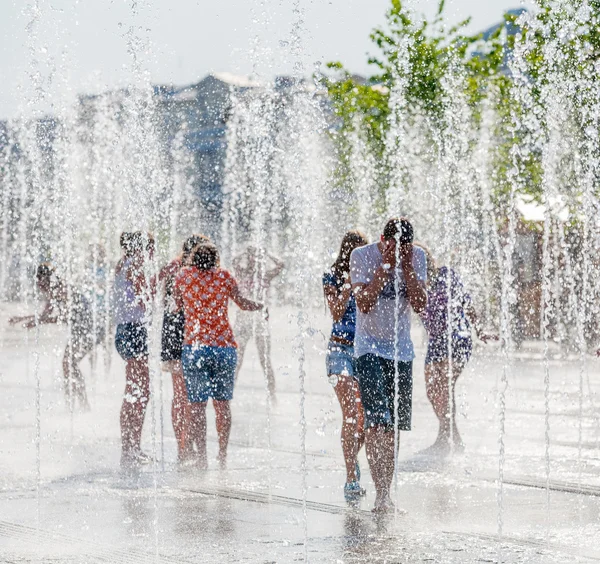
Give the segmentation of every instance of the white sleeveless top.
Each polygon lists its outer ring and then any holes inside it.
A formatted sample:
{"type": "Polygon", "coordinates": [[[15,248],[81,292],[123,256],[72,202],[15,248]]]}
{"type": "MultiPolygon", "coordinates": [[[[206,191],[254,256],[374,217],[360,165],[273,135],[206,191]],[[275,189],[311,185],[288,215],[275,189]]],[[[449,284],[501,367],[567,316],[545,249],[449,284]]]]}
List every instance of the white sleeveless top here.
{"type": "Polygon", "coordinates": [[[145,314],[145,309],[136,296],[133,284],[126,276],[131,266],[132,259],[126,259],[120,271],[115,275],[113,287],[113,294],[112,298],[115,324],[136,323],[140,323],[144,322],[145,314]]]}

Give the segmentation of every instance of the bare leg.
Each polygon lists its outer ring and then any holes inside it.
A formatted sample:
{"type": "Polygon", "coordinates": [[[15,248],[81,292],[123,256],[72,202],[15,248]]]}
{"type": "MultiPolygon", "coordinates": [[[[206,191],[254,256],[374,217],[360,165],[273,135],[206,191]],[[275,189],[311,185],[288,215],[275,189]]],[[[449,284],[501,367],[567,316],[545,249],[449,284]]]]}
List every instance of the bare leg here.
{"type": "Polygon", "coordinates": [[[239,374],[243,361],[245,349],[252,334],[252,325],[248,326],[247,322],[241,322],[236,326],[235,330],[235,334],[237,345],[237,360],[235,376],[235,381],[237,382],[239,374]]]}
{"type": "Polygon", "coordinates": [[[439,421],[439,429],[437,438],[435,444],[441,448],[448,447],[452,428],[455,444],[463,444],[456,425],[455,413],[456,411],[455,404],[455,384],[456,380],[462,371],[463,366],[455,364],[452,367],[452,394],[449,393],[449,376],[450,366],[447,359],[443,361],[426,365],[425,370],[425,374],[427,394],[429,400],[439,421]]]}
{"type": "Polygon", "coordinates": [[[366,450],[370,468],[376,491],[376,497],[374,511],[379,512],[387,512],[393,510],[393,505],[390,493],[394,470],[394,434],[393,430],[385,426],[375,426],[367,429],[366,434],[366,450]]]}
{"type": "Polygon", "coordinates": [[[87,411],[90,410],[84,378],[79,367],[81,361],[89,351],[71,344],[67,344],[63,358],[63,364],[64,386],[66,398],[70,405],[77,399],[81,408],[87,411]]]}
{"type": "Polygon", "coordinates": [[[453,368],[452,377],[450,398],[451,402],[451,415],[452,435],[454,447],[459,450],[464,450],[464,445],[456,424],[456,401],[455,397],[456,381],[462,372],[464,365],[459,365],[455,364],[453,368]]]}
{"type": "Polygon", "coordinates": [[[207,459],[206,436],[207,432],[206,417],[206,410],[207,402],[190,403],[190,425],[189,434],[191,438],[196,444],[198,451],[198,463],[201,468],[207,468],[207,459]]]}
{"type": "Polygon", "coordinates": [[[356,469],[357,454],[364,442],[364,417],[362,411],[362,404],[357,401],[358,385],[355,379],[349,376],[343,375],[338,375],[338,382],[334,389],[339,400],[342,412],[342,420],[341,443],[345,461],[347,477],[345,482],[350,483],[357,480],[356,469]]]}
{"type": "MultiPolygon", "coordinates": [[[[256,334],[256,343],[259,355],[260,364],[267,379],[268,388],[270,396],[274,396],[276,387],[274,373],[271,358],[271,341],[269,327],[266,322],[261,323],[257,321],[256,334]]],[[[239,350],[238,353],[238,366],[240,365],[239,356],[239,350]]]]}
{"type": "Polygon", "coordinates": [[[213,405],[215,409],[216,417],[216,425],[219,443],[219,451],[218,460],[221,468],[225,468],[226,464],[228,443],[231,429],[231,410],[229,401],[225,401],[213,400],[213,405]]]}
{"type": "Polygon", "coordinates": [[[126,383],[125,392],[120,414],[120,419],[122,443],[122,452],[125,456],[129,456],[136,451],[141,451],[141,438],[146,409],[150,395],[149,386],[148,356],[138,358],[128,359],[126,366],[126,383]]]}
{"type": "Polygon", "coordinates": [[[181,362],[175,361],[172,367],[173,393],[172,407],[171,411],[173,427],[177,442],[178,452],[178,459],[181,461],[185,460],[192,451],[192,442],[188,436],[190,416],[190,408],[181,362]]]}

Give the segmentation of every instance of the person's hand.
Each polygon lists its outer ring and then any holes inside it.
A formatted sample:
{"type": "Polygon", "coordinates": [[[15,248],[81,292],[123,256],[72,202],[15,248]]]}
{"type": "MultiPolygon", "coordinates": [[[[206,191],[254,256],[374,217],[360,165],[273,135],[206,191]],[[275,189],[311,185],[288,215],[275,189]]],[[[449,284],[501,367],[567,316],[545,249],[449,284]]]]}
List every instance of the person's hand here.
{"type": "Polygon", "coordinates": [[[477,336],[481,341],[487,344],[490,341],[496,341],[500,340],[498,335],[488,334],[481,334],[477,336]]]}
{"type": "Polygon", "coordinates": [[[382,255],[383,257],[383,264],[389,264],[392,271],[396,266],[396,241],[393,239],[383,241],[384,247],[382,255]]]}
{"type": "Polygon", "coordinates": [[[405,244],[400,244],[399,249],[399,254],[403,270],[406,270],[412,268],[413,252],[413,246],[410,242],[405,244]]]}
{"type": "Polygon", "coordinates": [[[26,327],[28,323],[30,323],[35,320],[34,316],[14,316],[9,319],[9,324],[14,325],[19,324],[23,324],[23,327],[26,327]]]}

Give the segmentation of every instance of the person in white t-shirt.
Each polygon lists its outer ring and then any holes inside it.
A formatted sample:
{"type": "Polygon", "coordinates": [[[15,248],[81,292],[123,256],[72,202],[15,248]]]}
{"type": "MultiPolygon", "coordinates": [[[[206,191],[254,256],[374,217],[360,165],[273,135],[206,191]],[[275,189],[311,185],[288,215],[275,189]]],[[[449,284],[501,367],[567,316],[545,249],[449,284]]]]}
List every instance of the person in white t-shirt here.
{"type": "Polygon", "coordinates": [[[393,218],[388,221],[379,242],[355,249],[351,256],[351,280],[357,306],[357,320],[354,347],[356,362],[355,374],[358,379],[365,416],[367,456],[376,490],[374,512],[388,512],[394,509],[390,494],[394,465],[395,430],[410,430],[412,410],[412,364],[414,353],[410,332],[410,309],[420,314],[427,305],[426,283],[426,259],[424,251],[412,244],[414,236],[412,224],[405,218],[393,218]],[[397,400],[397,409],[393,408],[397,400]]]}

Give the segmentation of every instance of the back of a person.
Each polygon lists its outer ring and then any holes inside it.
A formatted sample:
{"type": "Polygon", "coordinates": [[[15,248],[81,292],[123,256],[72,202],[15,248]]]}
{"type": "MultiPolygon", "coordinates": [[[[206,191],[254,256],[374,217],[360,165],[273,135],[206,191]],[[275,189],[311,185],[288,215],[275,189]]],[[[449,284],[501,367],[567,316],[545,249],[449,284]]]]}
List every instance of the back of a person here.
{"type": "Polygon", "coordinates": [[[232,291],[235,286],[235,280],[227,270],[220,268],[201,270],[196,267],[186,267],[181,270],[176,281],[183,300],[185,323],[185,330],[184,345],[201,345],[215,347],[236,347],[235,341],[228,317],[228,304],[232,291]]]}
{"type": "Polygon", "coordinates": [[[129,277],[129,271],[133,266],[133,258],[124,258],[116,269],[113,287],[113,294],[112,303],[114,314],[114,320],[117,325],[132,323],[139,323],[143,321],[145,313],[144,308],[142,304],[136,295],[134,286],[129,277]]]}
{"type": "Polygon", "coordinates": [[[465,292],[458,274],[451,268],[444,266],[438,269],[436,278],[428,292],[428,304],[423,316],[425,325],[430,338],[445,337],[450,329],[452,336],[470,335],[470,327],[465,312],[465,308],[470,302],[470,298],[465,292]],[[448,326],[448,315],[450,309],[451,327],[448,326]]]}

